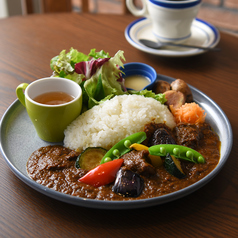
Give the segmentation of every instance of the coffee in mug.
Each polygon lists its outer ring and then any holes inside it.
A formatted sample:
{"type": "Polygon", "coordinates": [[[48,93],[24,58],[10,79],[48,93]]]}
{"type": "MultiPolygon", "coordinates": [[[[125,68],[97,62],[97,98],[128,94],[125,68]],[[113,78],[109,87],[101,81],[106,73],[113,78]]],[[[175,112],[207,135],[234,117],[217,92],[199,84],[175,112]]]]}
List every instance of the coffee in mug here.
{"type": "Polygon", "coordinates": [[[133,15],[138,16],[142,16],[150,19],[152,26],[152,30],[154,35],[159,41],[180,43],[188,39],[191,35],[191,28],[193,20],[195,19],[200,8],[201,0],[177,0],[172,1],[168,0],[141,0],[142,4],[142,9],[139,9],[134,5],[133,0],[126,0],[126,4],[129,10],[133,15]]]}

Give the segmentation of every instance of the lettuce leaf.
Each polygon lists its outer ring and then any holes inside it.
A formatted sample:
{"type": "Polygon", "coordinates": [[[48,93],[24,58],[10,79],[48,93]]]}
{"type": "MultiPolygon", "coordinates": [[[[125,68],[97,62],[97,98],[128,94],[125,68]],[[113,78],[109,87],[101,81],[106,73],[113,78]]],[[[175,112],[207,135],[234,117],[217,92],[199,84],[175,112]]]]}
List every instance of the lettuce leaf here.
{"type": "Polygon", "coordinates": [[[150,90],[140,90],[142,91],[129,90],[128,93],[131,94],[141,95],[145,97],[149,97],[153,98],[158,101],[162,104],[163,104],[168,100],[165,97],[165,95],[161,93],[160,94],[156,94],[150,90]]]}
{"type": "Polygon", "coordinates": [[[92,77],[85,81],[84,87],[89,97],[89,101],[88,108],[90,108],[95,105],[97,105],[112,97],[116,95],[121,95],[125,93],[121,84],[121,79],[120,81],[121,76],[119,66],[123,66],[122,60],[125,60],[123,53],[123,51],[118,51],[115,55],[115,56],[104,62],[104,63],[92,76],[92,77]],[[95,93],[97,90],[99,84],[99,80],[101,81],[101,85],[105,96],[105,98],[100,98],[100,101],[99,99],[95,97],[95,93]]]}
{"type": "Polygon", "coordinates": [[[89,56],[93,58],[93,59],[97,59],[102,58],[100,59],[107,58],[112,58],[108,55],[110,54],[105,52],[106,51],[101,50],[100,52],[96,52],[96,49],[91,49],[90,53],[87,55],[89,56]]]}
{"type": "Polygon", "coordinates": [[[108,58],[102,58],[104,59],[98,58],[100,59],[93,59],[89,61],[85,61],[75,64],[75,72],[79,74],[83,74],[85,77],[84,81],[85,80],[89,79],[97,70],[99,68],[106,62],[110,59],[108,58]]]}
{"type": "Polygon", "coordinates": [[[62,50],[59,55],[52,58],[50,64],[51,69],[54,70],[54,73],[59,75],[64,73],[65,75],[70,74],[74,72],[74,67],[76,63],[89,60],[90,57],[89,56],[77,51],[76,49],[71,48],[69,52],[67,53],[66,54],[66,50],[62,50]]]}

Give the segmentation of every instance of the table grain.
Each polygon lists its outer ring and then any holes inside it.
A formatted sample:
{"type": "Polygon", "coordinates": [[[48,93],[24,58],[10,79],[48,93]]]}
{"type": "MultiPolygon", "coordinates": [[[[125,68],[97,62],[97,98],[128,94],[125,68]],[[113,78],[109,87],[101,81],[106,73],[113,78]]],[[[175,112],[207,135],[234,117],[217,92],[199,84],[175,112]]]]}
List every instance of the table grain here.
{"type": "Polygon", "coordinates": [[[29,83],[37,79],[51,75],[50,59],[64,49],[68,50],[72,47],[88,54],[91,48],[102,49],[113,55],[119,50],[124,50],[126,62],[141,62],[149,64],[156,69],[157,73],[184,80],[209,96],[222,108],[230,121],[233,131],[233,147],[227,162],[219,174],[209,183],[197,191],[181,199],[162,205],[146,208],[130,210],[104,210],[87,208],[71,205],[55,200],[36,191],[29,187],[15,176],[9,168],[2,155],[0,155],[0,237],[125,237],[237,237],[238,229],[238,129],[237,121],[238,115],[238,37],[220,31],[221,39],[217,47],[221,47],[221,52],[209,52],[195,56],[180,58],[170,58],[152,55],[140,51],[132,47],[126,40],[124,36],[124,31],[128,24],[137,19],[130,15],[105,15],[89,14],[62,13],[54,14],[19,16],[0,20],[0,117],[2,117],[5,111],[16,98],[15,89],[19,84],[24,82],[29,83]]]}

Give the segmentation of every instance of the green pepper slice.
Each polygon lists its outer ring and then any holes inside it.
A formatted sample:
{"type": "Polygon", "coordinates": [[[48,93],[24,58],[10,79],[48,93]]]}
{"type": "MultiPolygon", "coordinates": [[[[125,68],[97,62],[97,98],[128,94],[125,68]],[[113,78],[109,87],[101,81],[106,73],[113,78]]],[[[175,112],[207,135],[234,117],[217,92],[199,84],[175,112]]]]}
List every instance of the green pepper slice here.
{"type": "Polygon", "coordinates": [[[131,150],[130,147],[131,144],[138,143],[138,144],[143,142],[147,137],[145,132],[138,132],[136,133],[131,135],[127,137],[120,141],[116,144],[106,153],[102,159],[100,164],[102,164],[118,158],[127,153],[131,150]]]}

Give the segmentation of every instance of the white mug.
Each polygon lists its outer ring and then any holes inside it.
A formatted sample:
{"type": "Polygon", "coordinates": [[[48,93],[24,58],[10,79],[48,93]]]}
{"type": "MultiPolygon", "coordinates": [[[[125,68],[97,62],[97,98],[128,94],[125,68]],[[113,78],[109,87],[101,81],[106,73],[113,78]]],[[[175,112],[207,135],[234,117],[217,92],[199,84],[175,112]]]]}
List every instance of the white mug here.
{"type": "Polygon", "coordinates": [[[170,42],[183,42],[191,36],[191,26],[193,21],[196,17],[199,10],[201,4],[201,0],[167,0],[142,0],[142,9],[139,9],[134,5],[133,0],[126,0],[126,4],[129,10],[133,15],[138,16],[143,16],[151,20],[152,26],[152,30],[154,35],[159,41],[170,42]]]}

